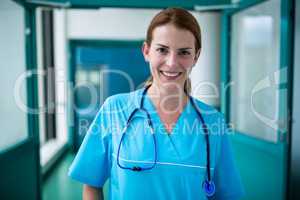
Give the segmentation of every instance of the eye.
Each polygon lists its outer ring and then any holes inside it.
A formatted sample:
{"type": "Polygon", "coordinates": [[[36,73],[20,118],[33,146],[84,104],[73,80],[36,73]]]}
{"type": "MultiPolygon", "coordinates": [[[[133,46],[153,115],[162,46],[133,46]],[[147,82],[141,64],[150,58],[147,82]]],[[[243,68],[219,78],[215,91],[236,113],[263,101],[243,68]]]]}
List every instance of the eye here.
{"type": "Polygon", "coordinates": [[[191,52],[186,50],[181,50],[183,51],[179,51],[179,55],[188,56],[186,55],[191,55],[191,52]]]}
{"type": "Polygon", "coordinates": [[[161,54],[165,54],[169,51],[165,48],[162,47],[158,48],[155,50],[161,54]]]}

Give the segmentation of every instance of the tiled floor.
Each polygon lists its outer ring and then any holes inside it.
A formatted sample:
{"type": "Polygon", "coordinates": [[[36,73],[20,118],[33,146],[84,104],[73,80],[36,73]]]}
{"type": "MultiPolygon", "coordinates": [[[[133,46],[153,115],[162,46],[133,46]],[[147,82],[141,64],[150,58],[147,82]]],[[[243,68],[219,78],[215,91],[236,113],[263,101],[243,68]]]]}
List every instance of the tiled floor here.
{"type": "Polygon", "coordinates": [[[67,176],[68,169],[74,157],[74,154],[68,153],[63,159],[56,167],[46,179],[43,184],[43,188],[42,190],[43,192],[42,197],[43,195],[43,200],[77,200],[82,199],[82,193],[81,195],[82,188],[82,184],[79,183],[71,179],[67,176]]]}

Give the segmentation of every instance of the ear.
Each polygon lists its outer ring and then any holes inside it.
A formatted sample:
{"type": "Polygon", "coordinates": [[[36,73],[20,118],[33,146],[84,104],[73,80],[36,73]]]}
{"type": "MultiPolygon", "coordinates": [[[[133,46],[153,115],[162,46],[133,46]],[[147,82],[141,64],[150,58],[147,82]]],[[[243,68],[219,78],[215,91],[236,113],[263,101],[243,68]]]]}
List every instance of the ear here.
{"type": "Polygon", "coordinates": [[[150,46],[145,42],[143,42],[142,51],[144,58],[146,62],[149,62],[149,58],[150,46]]]}

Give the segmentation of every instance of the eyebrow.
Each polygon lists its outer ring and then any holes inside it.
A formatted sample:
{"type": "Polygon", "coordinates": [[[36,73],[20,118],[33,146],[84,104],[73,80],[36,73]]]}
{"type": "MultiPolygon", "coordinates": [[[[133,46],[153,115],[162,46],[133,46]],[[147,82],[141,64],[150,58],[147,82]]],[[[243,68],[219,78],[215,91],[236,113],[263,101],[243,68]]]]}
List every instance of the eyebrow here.
{"type": "MultiPolygon", "coordinates": [[[[182,48],[177,49],[179,50],[188,50],[193,48],[190,47],[186,47],[182,48]]],[[[157,43],[156,45],[166,48],[170,49],[169,48],[169,47],[165,45],[157,43]]]]}

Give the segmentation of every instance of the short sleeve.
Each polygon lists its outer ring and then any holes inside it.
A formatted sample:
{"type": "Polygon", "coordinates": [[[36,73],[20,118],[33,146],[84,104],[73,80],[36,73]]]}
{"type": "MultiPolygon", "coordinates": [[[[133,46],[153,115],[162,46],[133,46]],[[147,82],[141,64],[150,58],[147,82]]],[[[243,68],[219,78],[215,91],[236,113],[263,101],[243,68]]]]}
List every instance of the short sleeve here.
{"type": "Polygon", "coordinates": [[[244,190],[238,170],[235,164],[234,155],[233,157],[233,152],[229,139],[229,135],[227,129],[225,133],[221,136],[220,149],[220,153],[216,162],[216,166],[215,171],[214,178],[216,189],[216,193],[213,199],[220,200],[235,200],[239,199],[244,196],[244,190]]]}
{"type": "Polygon", "coordinates": [[[106,101],[101,108],[90,126],[75,158],[71,165],[69,169],[68,175],[72,178],[78,181],[91,186],[98,187],[102,187],[107,179],[110,175],[111,162],[110,157],[111,135],[109,129],[109,114],[108,101],[106,101]]]}

